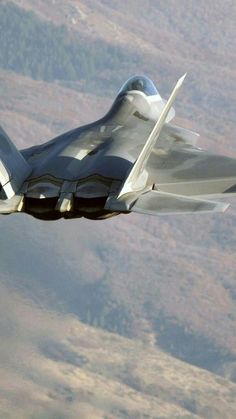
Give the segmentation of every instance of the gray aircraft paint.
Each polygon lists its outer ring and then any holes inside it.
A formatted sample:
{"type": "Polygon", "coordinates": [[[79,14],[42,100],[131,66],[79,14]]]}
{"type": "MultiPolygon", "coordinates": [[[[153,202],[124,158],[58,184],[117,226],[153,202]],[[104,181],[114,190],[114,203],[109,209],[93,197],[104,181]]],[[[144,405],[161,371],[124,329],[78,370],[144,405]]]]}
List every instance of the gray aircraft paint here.
{"type": "Polygon", "coordinates": [[[82,216],[94,219],[98,219],[133,211],[149,214],[162,214],[215,211],[224,211],[229,205],[209,200],[211,198],[219,198],[227,194],[236,195],[236,159],[212,154],[197,147],[198,134],[174,125],[170,123],[175,114],[172,103],[183,81],[184,77],[179,80],[168,101],[164,101],[151,81],[143,76],[135,76],[127,81],[119,93],[108,113],[100,120],[66,133],[42,145],[32,147],[19,152],[1,128],[0,135],[0,174],[1,188],[0,213],[7,214],[15,212],[25,212],[42,219],[75,218],[82,216]]]}

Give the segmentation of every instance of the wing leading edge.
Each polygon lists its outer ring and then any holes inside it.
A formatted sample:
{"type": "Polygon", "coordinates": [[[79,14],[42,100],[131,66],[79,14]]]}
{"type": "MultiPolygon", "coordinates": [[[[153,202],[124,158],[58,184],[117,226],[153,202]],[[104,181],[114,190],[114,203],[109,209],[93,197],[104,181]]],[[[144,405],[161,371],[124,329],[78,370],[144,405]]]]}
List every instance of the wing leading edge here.
{"type": "Polygon", "coordinates": [[[159,118],[149,136],[143,148],[131,170],[122,187],[119,193],[118,199],[127,193],[131,192],[136,189],[139,183],[139,179],[143,173],[147,162],[150,155],[154,147],[164,125],[169,112],[176,97],[178,92],[181,87],[186,76],[185,73],[177,82],[159,118]]]}

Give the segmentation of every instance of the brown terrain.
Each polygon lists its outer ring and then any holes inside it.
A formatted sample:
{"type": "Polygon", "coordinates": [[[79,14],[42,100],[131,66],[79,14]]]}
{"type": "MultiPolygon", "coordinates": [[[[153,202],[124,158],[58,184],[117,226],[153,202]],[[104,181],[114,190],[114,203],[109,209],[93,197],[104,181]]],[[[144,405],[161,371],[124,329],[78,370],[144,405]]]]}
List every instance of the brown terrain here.
{"type": "MultiPolygon", "coordinates": [[[[225,214],[170,217],[124,216],[101,222],[83,220],[43,223],[26,216],[1,217],[0,261],[1,265],[0,346],[0,418],[7,418],[75,418],[236,418],[236,201],[231,199],[232,206],[225,214]]],[[[235,157],[236,63],[235,32],[236,6],[233,1],[168,1],[140,0],[115,3],[107,1],[71,1],[15,0],[17,5],[56,25],[66,25],[72,36],[77,32],[91,40],[100,39],[141,54],[143,58],[138,67],[123,63],[115,70],[100,69],[96,77],[104,86],[104,92],[86,89],[86,80],[70,83],[38,80],[0,68],[0,122],[19,148],[43,142],[64,131],[102,116],[110,106],[119,86],[118,80],[124,80],[135,72],[145,73],[153,78],[163,96],[167,96],[179,75],[187,70],[189,74],[175,107],[177,114],[176,122],[201,133],[200,146],[235,157]],[[113,82],[113,90],[105,91],[106,81],[113,82]]]]}

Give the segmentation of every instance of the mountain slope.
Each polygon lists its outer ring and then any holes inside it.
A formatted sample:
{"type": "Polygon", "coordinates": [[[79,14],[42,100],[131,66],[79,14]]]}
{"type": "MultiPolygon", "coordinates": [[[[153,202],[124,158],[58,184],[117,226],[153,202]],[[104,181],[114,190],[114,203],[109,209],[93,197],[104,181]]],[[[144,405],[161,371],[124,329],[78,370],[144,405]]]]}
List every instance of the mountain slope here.
{"type": "Polygon", "coordinates": [[[236,413],[236,385],[203,370],[190,366],[171,357],[151,346],[136,340],[127,339],[83,325],[75,318],[69,315],[60,315],[52,311],[45,310],[15,293],[1,286],[0,307],[1,328],[3,340],[0,349],[0,355],[6,366],[2,365],[0,385],[1,400],[0,417],[17,418],[78,418],[143,418],[203,418],[207,417],[222,418],[233,418],[236,413]],[[13,307],[8,311],[9,303],[13,307]],[[17,340],[14,334],[17,329],[17,340]]]}

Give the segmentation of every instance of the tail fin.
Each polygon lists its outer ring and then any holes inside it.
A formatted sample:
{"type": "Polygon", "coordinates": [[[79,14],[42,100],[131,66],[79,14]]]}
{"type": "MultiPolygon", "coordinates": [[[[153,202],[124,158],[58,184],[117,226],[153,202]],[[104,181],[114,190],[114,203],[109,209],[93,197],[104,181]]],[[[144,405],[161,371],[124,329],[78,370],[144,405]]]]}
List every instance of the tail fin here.
{"type": "Polygon", "coordinates": [[[0,192],[4,191],[4,198],[10,199],[15,195],[22,185],[24,181],[29,175],[31,171],[30,167],[21,154],[1,127],[0,128],[0,192]]]}
{"type": "Polygon", "coordinates": [[[187,74],[184,74],[178,81],[167,102],[158,120],[146,142],[142,150],[124,183],[119,193],[118,198],[127,193],[135,190],[135,184],[138,180],[144,169],[148,159],[154,147],[164,125],[167,116],[170,110],[180,88],[187,74]]]}

